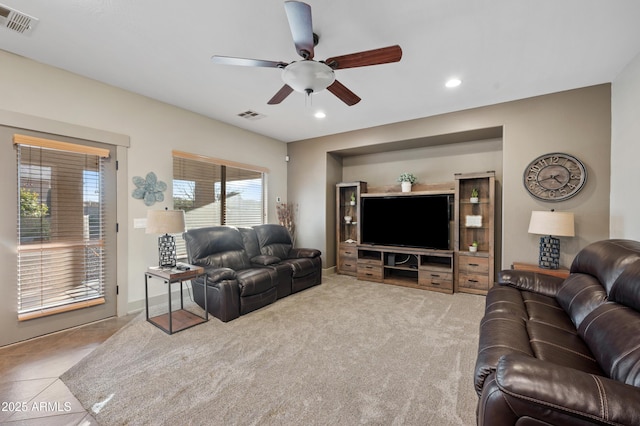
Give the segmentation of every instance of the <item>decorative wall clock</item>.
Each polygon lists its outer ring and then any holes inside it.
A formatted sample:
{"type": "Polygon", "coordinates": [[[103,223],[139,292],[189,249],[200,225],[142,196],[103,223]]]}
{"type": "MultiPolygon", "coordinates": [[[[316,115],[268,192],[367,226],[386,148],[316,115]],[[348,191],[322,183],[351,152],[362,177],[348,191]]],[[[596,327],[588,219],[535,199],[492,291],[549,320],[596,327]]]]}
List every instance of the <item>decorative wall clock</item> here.
{"type": "Polygon", "coordinates": [[[561,153],[551,153],[540,156],[529,163],[524,172],[523,177],[523,183],[528,192],[534,197],[541,200],[554,202],[568,199],[574,196],[583,188],[587,178],[587,171],[582,162],[572,155],[561,153]]]}

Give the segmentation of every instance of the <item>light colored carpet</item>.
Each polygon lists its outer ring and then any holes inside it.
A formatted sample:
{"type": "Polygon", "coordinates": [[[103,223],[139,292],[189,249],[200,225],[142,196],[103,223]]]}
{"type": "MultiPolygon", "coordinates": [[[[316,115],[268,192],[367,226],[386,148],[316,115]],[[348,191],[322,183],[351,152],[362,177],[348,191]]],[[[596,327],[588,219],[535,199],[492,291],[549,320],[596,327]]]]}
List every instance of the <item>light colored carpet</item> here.
{"type": "Polygon", "coordinates": [[[91,354],[63,375],[62,380],[101,425],[176,424],[211,425],[474,425],[477,397],[473,389],[473,369],[477,352],[478,326],[484,309],[485,297],[465,294],[450,295],[361,281],[346,276],[327,275],[320,285],[280,300],[276,303],[227,323],[216,319],[170,336],[145,321],[143,313],[105,342],[91,354]]]}

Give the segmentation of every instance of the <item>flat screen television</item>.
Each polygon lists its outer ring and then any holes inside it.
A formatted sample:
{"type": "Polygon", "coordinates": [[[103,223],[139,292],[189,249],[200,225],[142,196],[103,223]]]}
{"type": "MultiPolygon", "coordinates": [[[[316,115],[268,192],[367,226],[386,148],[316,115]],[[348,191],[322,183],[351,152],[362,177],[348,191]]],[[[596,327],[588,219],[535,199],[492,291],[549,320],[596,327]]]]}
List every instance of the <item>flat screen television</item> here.
{"type": "Polygon", "coordinates": [[[365,244],[448,250],[450,249],[450,218],[452,217],[453,195],[448,194],[429,195],[362,197],[361,224],[361,243],[365,244]]]}

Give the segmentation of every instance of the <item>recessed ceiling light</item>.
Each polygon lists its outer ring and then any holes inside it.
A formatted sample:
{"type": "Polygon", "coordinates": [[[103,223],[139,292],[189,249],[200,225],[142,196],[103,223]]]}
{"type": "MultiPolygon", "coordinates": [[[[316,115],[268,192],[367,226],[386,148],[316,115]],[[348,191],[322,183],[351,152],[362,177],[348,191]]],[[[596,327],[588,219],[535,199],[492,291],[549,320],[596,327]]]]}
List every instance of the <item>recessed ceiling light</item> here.
{"type": "Polygon", "coordinates": [[[314,115],[316,118],[321,119],[326,117],[326,115],[323,111],[319,111],[314,114],[314,115]]]}
{"type": "Polygon", "coordinates": [[[446,87],[449,88],[453,88],[459,86],[462,82],[460,79],[456,78],[450,78],[445,84],[446,87]]]}

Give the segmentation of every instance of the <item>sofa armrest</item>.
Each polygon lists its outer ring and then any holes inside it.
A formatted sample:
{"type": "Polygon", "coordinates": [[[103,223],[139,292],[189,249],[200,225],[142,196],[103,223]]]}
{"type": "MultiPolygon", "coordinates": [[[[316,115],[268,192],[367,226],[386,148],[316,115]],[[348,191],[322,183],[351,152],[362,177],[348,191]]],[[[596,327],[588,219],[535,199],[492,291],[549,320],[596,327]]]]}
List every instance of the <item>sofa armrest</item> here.
{"type": "Polygon", "coordinates": [[[559,419],[571,417],[610,424],[635,425],[640,424],[640,407],[637,402],[640,398],[640,389],[615,380],[547,362],[523,355],[512,354],[503,356],[498,362],[495,378],[497,386],[503,394],[513,414],[519,417],[530,417],[553,424],[558,424],[559,419]]]}
{"type": "Polygon", "coordinates": [[[288,253],[289,258],[313,258],[321,256],[321,251],[316,249],[306,248],[292,248],[288,253]]]}
{"type": "Polygon", "coordinates": [[[232,268],[206,268],[207,279],[208,283],[214,283],[226,280],[234,280],[238,277],[236,273],[232,268]]]}
{"type": "Polygon", "coordinates": [[[279,257],[268,255],[259,255],[252,258],[251,261],[254,264],[264,266],[275,264],[276,264],[282,261],[279,257]]]}
{"type": "Polygon", "coordinates": [[[498,275],[497,283],[501,285],[507,285],[519,289],[541,294],[552,297],[555,297],[564,279],[559,277],[537,273],[537,272],[521,270],[501,270],[498,275]]]}

